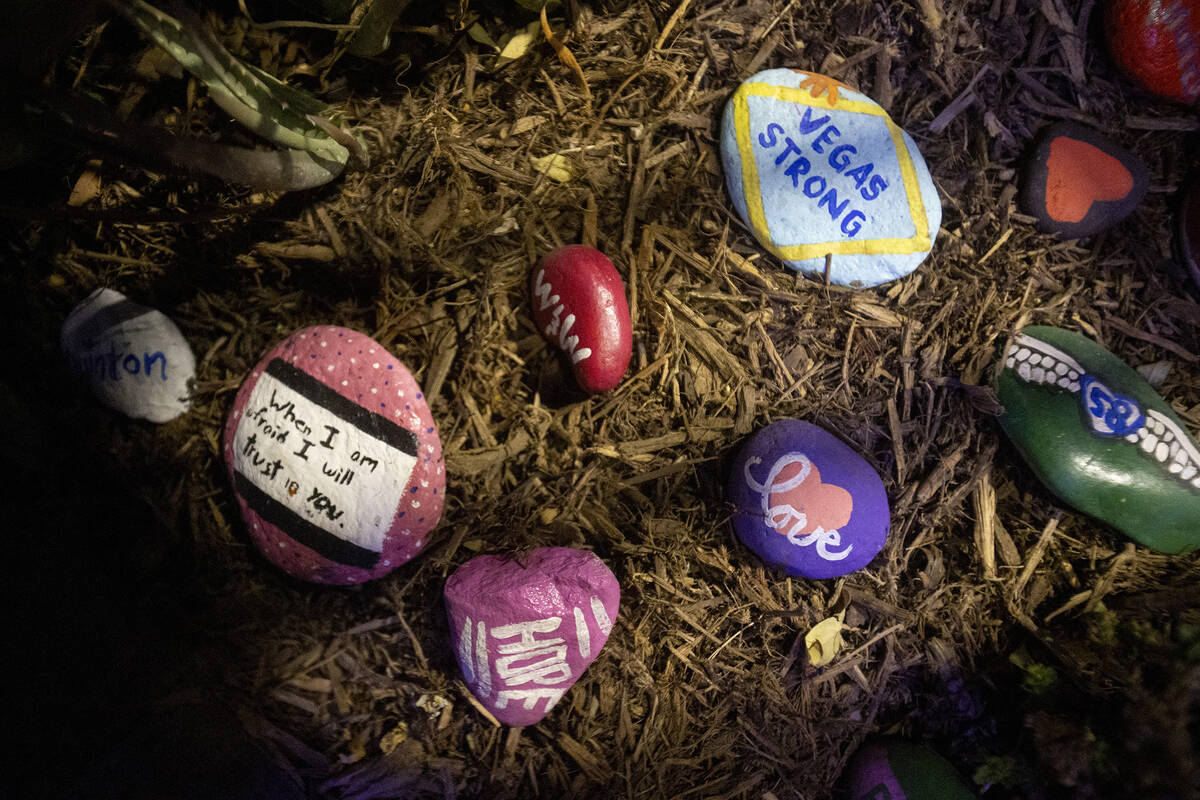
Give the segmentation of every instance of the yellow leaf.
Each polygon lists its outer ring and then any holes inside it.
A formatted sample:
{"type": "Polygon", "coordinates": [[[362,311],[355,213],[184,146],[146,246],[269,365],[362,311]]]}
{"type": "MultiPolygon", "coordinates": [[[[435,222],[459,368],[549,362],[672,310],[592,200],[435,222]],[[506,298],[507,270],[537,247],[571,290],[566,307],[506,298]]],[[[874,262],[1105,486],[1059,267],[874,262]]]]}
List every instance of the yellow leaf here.
{"type": "Polygon", "coordinates": [[[408,726],[406,722],[401,721],[388,733],[383,736],[379,744],[380,751],[384,754],[389,754],[396,749],[398,745],[405,741],[408,735],[408,726]]]}
{"type": "Polygon", "coordinates": [[[842,645],[843,613],[824,619],[815,625],[805,636],[805,644],[810,664],[814,666],[822,666],[831,662],[842,645]]]}
{"type": "Polygon", "coordinates": [[[89,161],[77,180],[67,202],[69,207],[82,207],[98,196],[101,190],[101,181],[99,173],[101,161],[94,159],[89,161]]]}
{"type": "Polygon", "coordinates": [[[367,755],[365,741],[368,735],[365,728],[353,736],[346,745],[346,752],[339,755],[339,760],[344,764],[351,764],[359,761],[367,755]]]}
{"type": "Polygon", "coordinates": [[[531,162],[536,170],[545,174],[550,178],[558,182],[563,183],[570,181],[573,176],[570,169],[570,163],[567,158],[560,154],[553,154],[543,157],[530,157],[531,162]]]}
{"type": "Polygon", "coordinates": [[[504,64],[516,60],[525,54],[541,33],[539,22],[533,22],[508,39],[498,57],[498,64],[504,64]]]}

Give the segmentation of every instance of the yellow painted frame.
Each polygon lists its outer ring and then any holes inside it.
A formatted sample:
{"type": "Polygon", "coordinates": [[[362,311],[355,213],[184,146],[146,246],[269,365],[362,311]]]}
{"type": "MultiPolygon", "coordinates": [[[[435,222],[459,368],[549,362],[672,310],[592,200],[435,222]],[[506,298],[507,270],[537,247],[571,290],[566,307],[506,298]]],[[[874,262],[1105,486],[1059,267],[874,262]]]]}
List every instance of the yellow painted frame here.
{"type": "Polygon", "coordinates": [[[801,261],[831,254],[880,254],[899,255],[928,251],[931,247],[927,216],[913,162],[900,130],[882,108],[871,103],[839,98],[832,102],[814,96],[810,90],[760,83],[747,83],[738,88],[733,98],[734,128],[741,161],[743,190],[751,225],[762,245],[784,261],[801,261]],[[847,240],[779,247],[770,245],[770,234],[762,202],[760,183],[751,140],[748,103],[749,96],[774,98],[794,103],[880,117],[887,127],[897,154],[910,214],[916,234],[909,238],[847,240]]]}

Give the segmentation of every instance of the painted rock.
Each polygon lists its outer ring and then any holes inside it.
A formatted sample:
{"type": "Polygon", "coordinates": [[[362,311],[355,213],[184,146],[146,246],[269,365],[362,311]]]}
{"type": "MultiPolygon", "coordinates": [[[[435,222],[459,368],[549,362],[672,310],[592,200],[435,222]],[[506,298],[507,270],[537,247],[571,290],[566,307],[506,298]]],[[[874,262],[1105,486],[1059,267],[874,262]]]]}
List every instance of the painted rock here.
{"type": "Polygon", "coordinates": [[[1184,190],[1176,221],[1175,249],[1177,259],[1185,266],[1197,288],[1200,288],[1200,180],[1195,180],[1184,190]]]}
{"type": "Polygon", "coordinates": [[[549,342],[559,348],[570,361],[579,386],[589,392],[603,392],[618,385],[628,366],[632,351],[631,320],[622,279],[608,258],[595,249],[581,245],[571,245],[554,250],[543,257],[531,274],[531,289],[535,324],[549,342]]]}
{"type": "Polygon", "coordinates": [[[1106,4],[1105,31],[1111,55],[1119,67],[1145,89],[1162,97],[1189,105],[1200,100],[1200,5],[1193,0],[1111,0],[1106,4]]]}
{"type": "Polygon", "coordinates": [[[1179,417],[1139,374],[1111,353],[1079,334],[1054,327],[1026,327],[1012,340],[996,383],[999,402],[1005,409],[999,423],[1039,478],[1060,498],[1083,512],[1109,523],[1143,545],[1165,553],[1183,553],[1200,546],[1200,450],[1179,417]]]}
{"type": "Polygon", "coordinates": [[[1093,235],[1119,222],[1131,213],[1145,194],[1148,184],[1148,170],[1136,155],[1116,145],[1094,130],[1074,122],[1058,122],[1046,128],[1038,138],[1024,164],[1020,200],[1021,210],[1037,219],[1040,230],[1070,239],[1093,235]]]}
{"type": "Polygon", "coordinates": [[[176,325],[161,312],[132,302],[120,293],[110,289],[98,289],[69,314],[61,329],[61,347],[72,370],[88,382],[97,398],[105,405],[128,416],[158,423],[166,422],[186,412],[190,404],[190,386],[195,376],[195,358],[189,345],[176,325]]]}
{"type": "Polygon", "coordinates": [[[894,739],[885,739],[864,746],[858,750],[848,766],[849,800],[974,800],[975,796],[949,762],[931,750],[921,745],[894,739]]]}
{"type": "Polygon", "coordinates": [[[301,329],[269,351],[240,388],[225,427],[224,454],[233,487],[251,537],[266,558],[294,577],[320,583],[349,585],[381,577],[418,554],[440,517],[444,500],[445,478],[440,440],[424,396],[406,367],[371,338],[347,328],[323,326],[301,329]]]}
{"type": "Polygon", "coordinates": [[[790,69],[774,69],[754,74],[737,89],[725,107],[721,131],[721,151],[728,190],[736,210],[762,246],[793,268],[814,276],[824,276],[827,254],[832,256],[829,277],[832,283],[856,287],[874,286],[909,274],[927,257],[939,229],[942,208],[927,167],[914,141],[870,98],[828,77],[790,69]]]}
{"type": "Polygon", "coordinates": [[[594,553],[562,547],[537,548],[522,560],[492,555],[474,557],[448,578],[444,592],[452,636],[466,685],[487,709],[505,725],[526,726],[543,719],[593,660],[606,642],[619,610],[620,588],[609,568],[594,553]]]}
{"type": "Polygon", "coordinates": [[[810,423],[791,419],[775,421],[757,433],[744,445],[733,465],[728,484],[728,498],[733,506],[732,525],[739,538],[768,564],[786,569],[787,574],[819,579],[844,575],[866,566],[884,545],[890,526],[890,509],[881,478],[865,460],[835,436],[810,423]]]}

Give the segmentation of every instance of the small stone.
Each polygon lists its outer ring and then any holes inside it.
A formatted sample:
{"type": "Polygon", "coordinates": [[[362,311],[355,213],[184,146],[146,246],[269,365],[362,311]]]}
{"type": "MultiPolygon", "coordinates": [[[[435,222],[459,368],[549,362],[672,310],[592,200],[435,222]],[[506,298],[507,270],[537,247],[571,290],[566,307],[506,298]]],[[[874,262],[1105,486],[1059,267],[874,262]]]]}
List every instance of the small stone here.
{"type": "Polygon", "coordinates": [[[405,366],[370,337],[343,327],[321,326],[299,330],[263,356],[237,394],[225,428],[224,456],[234,490],[252,540],[268,560],[295,577],[323,584],[356,584],[385,575],[420,553],[439,519],[444,501],[445,479],[441,442],[422,392],[405,366]]]}
{"type": "Polygon", "coordinates": [[[608,258],[597,250],[581,245],[571,245],[554,250],[543,257],[530,275],[534,323],[549,342],[559,348],[570,361],[577,381],[584,390],[595,393],[611,389],[618,385],[626,370],[632,353],[631,320],[622,279],[608,258]]]}
{"type": "Polygon", "coordinates": [[[177,326],[161,312],[135,303],[117,291],[100,288],[74,309],[64,322],[61,333],[61,346],[72,370],[87,381],[96,397],[105,405],[130,417],[162,423],[173,419],[189,410],[191,384],[195,376],[195,358],[189,345],[177,326]]]}
{"type": "Polygon", "coordinates": [[[1146,546],[1164,553],[1186,553],[1200,546],[1200,479],[1189,479],[1200,467],[1200,448],[1177,415],[1143,378],[1116,356],[1080,334],[1053,327],[1026,327],[1012,340],[995,387],[1004,412],[999,423],[1040,480],[1064,502],[1107,523],[1146,546]],[[1035,354],[1044,362],[1065,363],[1076,377],[1065,385],[1047,376],[1039,378],[1024,367],[1035,354]]]}
{"type": "Polygon", "coordinates": [[[886,493],[878,473],[846,444],[821,428],[800,420],[778,420],[759,431],[745,444],[735,460],[728,482],[728,497],[733,506],[732,525],[740,540],[768,564],[784,569],[788,574],[817,579],[841,576],[865,567],[884,546],[890,526],[890,512],[886,493]]]}
{"type": "Polygon", "coordinates": [[[1200,180],[1195,180],[1183,190],[1182,199],[1176,221],[1175,249],[1177,259],[1185,266],[1197,289],[1200,289],[1200,180]]]}
{"type": "Polygon", "coordinates": [[[516,726],[531,725],[544,718],[603,648],[619,612],[620,586],[609,568],[593,553],[563,547],[538,548],[521,559],[490,555],[474,557],[447,579],[444,592],[452,638],[464,679],[471,692],[501,723],[516,726]]]}
{"type": "Polygon", "coordinates": [[[1025,159],[1021,184],[1020,205],[1023,211],[1038,220],[1039,229],[1069,239],[1081,238],[1095,234],[1121,221],[1131,213],[1141,200],[1148,188],[1148,172],[1140,158],[1110,141],[1095,130],[1073,122],[1059,122],[1046,127],[1025,159]]]}
{"type": "Polygon", "coordinates": [[[856,753],[847,768],[849,800],[966,800],[974,800],[975,796],[950,763],[933,751],[921,745],[895,739],[884,739],[863,746],[856,753]]]}
{"type": "Polygon", "coordinates": [[[790,267],[821,279],[826,273],[826,256],[830,256],[829,281],[854,288],[874,286],[909,274],[928,256],[941,222],[941,204],[924,159],[911,137],[894,123],[883,108],[868,97],[827,76],[790,69],[773,69],[755,74],[741,84],[725,107],[721,131],[721,151],[727,186],[736,211],[763,247],[790,267]]]}
{"type": "Polygon", "coordinates": [[[1119,67],[1144,89],[1163,98],[1186,104],[1192,104],[1200,100],[1200,6],[1193,0],[1110,0],[1105,7],[1105,31],[1110,53],[1119,67]]]}

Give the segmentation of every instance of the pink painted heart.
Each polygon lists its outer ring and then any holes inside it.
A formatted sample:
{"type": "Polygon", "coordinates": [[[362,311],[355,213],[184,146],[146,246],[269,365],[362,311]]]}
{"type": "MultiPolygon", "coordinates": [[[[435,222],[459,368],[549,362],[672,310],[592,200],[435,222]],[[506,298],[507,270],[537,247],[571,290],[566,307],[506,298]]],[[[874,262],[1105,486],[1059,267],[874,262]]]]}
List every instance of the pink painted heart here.
{"type": "Polygon", "coordinates": [[[822,483],[819,470],[807,457],[797,454],[791,462],[782,467],[771,482],[772,491],[769,496],[768,522],[778,533],[792,537],[806,536],[820,529],[826,531],[838,530],[849,522],[853,506],[853,496],[845,489],[834,484],[822,483]]]}

